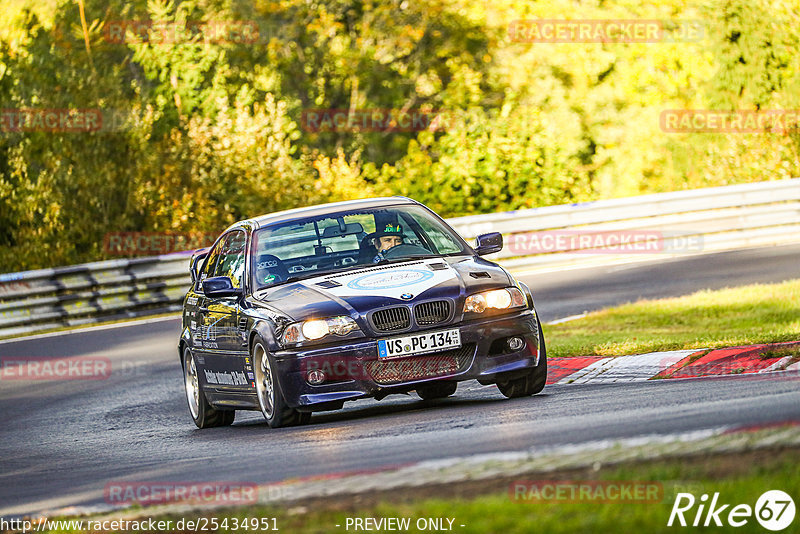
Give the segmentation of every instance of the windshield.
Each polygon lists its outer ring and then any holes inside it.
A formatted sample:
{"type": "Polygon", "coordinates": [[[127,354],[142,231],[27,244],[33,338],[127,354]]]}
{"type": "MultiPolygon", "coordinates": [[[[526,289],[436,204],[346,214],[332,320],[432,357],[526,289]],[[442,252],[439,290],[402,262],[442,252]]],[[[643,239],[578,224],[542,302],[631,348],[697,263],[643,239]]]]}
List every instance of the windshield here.
{"type": "Polygon", "coordinates": [[[403,205],[357,210],[349,210],[318,217],[312,217],[271,225],[256,231],[253,236],[252,261],[253,288],[257,290],[293,279],[298,279],[345,270],[360,266],[399,261],[415,258],[457,254],[465,252],[462,240],[423,207],[403,205]]]}

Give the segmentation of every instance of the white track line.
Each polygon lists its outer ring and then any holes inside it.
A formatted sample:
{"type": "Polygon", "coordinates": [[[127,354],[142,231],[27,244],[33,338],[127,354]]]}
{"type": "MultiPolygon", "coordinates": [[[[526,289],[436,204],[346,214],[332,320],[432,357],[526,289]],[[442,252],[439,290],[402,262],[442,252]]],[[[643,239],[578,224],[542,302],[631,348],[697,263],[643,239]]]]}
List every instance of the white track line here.
{"type": "Polygon", "coordinates": [[[60,337],[67,335],[78,333],[113,329],[147,324],[171,320],[181,319],[181,313],[162,317],[134,320],[102,325],[63,330],[52,332],[12,338],[4,340],[0,340],[0,344],[5,344],[24,341],[54,337],[60,337]]]}
{"type": "Polygon", "coordinates": [[[613,383],[618,382],[631,382],[646,381],[689,355],[705,349],[689,349],[685,350],[657,352],[637,355],[604,358],[560,380],[558,384],[613,383]]]}
{"type": "Polygon", "coordinates": [[[583,312],[585,313],[565,317],[563,318],[552,321],[546,323],[546,325],[555,325],[567,322],[585,317],[587,314],[587,312],[583,312]]]}
{"type": "Polygon", "coordinates": [[[787,356],[762,369],[757,372],[759,373],[763,373],[782,370],[792,361],[793,357],[791,356],[787,356]]]}
{"type": "Polygon", "coordinates": [[[786,367],[785,371],[793,371],[799,373],[800,373],[800,362],[798,362],[793,364],[786,367]]]}

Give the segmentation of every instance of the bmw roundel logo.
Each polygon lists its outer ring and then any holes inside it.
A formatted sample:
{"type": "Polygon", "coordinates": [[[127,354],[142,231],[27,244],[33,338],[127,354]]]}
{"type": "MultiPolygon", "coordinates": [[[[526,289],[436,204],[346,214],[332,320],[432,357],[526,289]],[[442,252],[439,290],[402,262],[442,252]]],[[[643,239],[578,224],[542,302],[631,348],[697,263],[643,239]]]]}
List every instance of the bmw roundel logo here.
{"type": "Polygon", "coordinates": [[[413,294],[409,293],[404,293],[400,295],[402,300],[410,300],[413,298],[413,294]]]}

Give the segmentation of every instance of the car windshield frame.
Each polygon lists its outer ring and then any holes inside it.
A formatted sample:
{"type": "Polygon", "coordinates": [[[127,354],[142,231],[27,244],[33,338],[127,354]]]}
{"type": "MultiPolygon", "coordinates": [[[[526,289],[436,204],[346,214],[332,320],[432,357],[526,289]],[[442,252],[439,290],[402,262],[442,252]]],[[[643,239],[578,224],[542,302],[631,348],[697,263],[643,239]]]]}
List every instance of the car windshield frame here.
{"type": "Polygon", "coordinates": [[[466,241],[439,216],[423,205],[398,203],[360,208],[355,206],[328,213],[310,216],[300,216],[273,222],[253,231],[249,253],[250,272],[248,276],[254,293],[259,291],[299,280],[342,273],[372,266],[418,260],[470,254],[470,248],[466,241]],[[412,234],[415,243],[403,243],[424,249],[429,253],[410,253],[406,256],[387,258],[377,262],[365,262],[357,256],[372,250],[364,250],[363,241],[374,233],[375,216],[377,212],[396,213],[403,227],[405,235],[412,234]],[[326,249],[332,247],[325,245],[325,240],[332,237],[322,235],[327,227],[320,227],[319,222],[344,220],[344,227],[340,221],[338,227],[342,235],[334,235],[333,239],[357,236],[358,247],[327,252],[318,255],[321,259],[330,254],[334,261],[337,255],[352,259],[352,253],[359,258],[345,264],[320,266],[320,262],[315,264],[316,268],[297,270],[296,265],[301,265],[305,261],[313,261],[317,254],[278,257],[273,250],[260,248],[261,239],[282,239],[282,243],[290,247],[294,245],[309,246],[316,250],[320,245],[326,249]],[[353,219],[372,217],[372,226],[360,225],[362,232],[355,234],[356,226],[351,227],[353,219]],[[259,278],[271,268],[279,271],[275,280],[262,282],[259,278]],[[444,252],[438,252],[443,244],[447,246],[444,252]],[[292,236],[292,228],[300,235],[296,237],[292,236]],[[287,233],[280,233],[284,229],[288,229],[287,233]],[[434,237],[433,230],[440,235],[434,237]],[[429,251],[432,246],[437,252],[429,251]]]}

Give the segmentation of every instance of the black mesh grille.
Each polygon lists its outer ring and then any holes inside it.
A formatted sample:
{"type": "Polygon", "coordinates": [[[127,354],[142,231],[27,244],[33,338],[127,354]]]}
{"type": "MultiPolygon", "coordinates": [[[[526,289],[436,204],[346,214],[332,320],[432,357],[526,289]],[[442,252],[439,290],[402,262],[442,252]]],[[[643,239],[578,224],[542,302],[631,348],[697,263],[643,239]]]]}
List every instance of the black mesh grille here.
{"type": "Polygon", "coordinates": [[[366,363],[367,370],[375,382],[382,385],[388,385],[457,374],[466,370],[470,365],[475,348],[475,343],[470,343],[456,349],[420,356],[404,357],[388,360],[374,360],[366,363]]]}
{"type": "Polygon", "coordinates": [[[372,322],[378,330],[388,332],[402,330],[410,326],[410,315],[408,307],[396,307],[379,310],[373,313],[372,318],[372,322]]]}
{"type": "Polygon", "coordinates": [[[422,325],[434,325],[446,321],[450,314],[450,305],[449,301],[443,300],[434,301],[421,303],[414,307],[414,311],[417,324],[422,325]]]}

